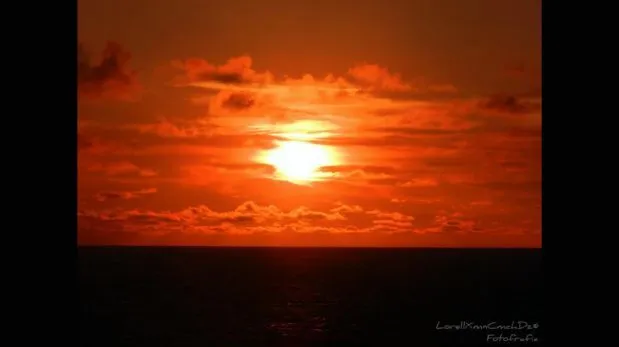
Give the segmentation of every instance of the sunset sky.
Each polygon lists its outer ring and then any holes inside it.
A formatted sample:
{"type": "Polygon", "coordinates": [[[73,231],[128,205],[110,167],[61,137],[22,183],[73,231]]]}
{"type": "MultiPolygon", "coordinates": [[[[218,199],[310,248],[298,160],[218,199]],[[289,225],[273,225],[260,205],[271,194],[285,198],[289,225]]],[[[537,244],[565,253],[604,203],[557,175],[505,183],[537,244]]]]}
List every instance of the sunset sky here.
{"type": "Polygon", "coordinates": [[[541,247],[541,2],[537,0],[412,0],[405,1],[249,0],[213,1],[197,0],[78,0],[78,244],[161,245],[423,246],[450,247],[541,247]]]}

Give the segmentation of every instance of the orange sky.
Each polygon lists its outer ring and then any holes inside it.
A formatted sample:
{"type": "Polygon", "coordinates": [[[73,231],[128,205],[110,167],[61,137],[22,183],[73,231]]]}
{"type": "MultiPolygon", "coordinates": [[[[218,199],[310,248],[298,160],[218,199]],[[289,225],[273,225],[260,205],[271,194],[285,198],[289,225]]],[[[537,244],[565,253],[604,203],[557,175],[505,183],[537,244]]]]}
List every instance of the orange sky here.
{"type": "Polygon", "coordinates": [[[528,0],[346,1],[240,1],[157,0],[109,1],[79,0],[78,123],[78,238],[80,244],[177,245],[292,245],[351,246],[540,247],[541,241],[541,2],[528,0]]]}

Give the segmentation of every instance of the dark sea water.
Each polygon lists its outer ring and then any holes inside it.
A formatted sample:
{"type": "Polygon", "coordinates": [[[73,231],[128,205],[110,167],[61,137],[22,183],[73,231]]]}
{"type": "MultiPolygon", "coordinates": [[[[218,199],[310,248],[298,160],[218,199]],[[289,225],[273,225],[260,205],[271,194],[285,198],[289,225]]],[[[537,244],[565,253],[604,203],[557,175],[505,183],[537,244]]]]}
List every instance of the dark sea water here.
{"type": "Polygon", "coordinates": [[[517,341],[486,343],[488,333],[509,337],[513,334],[523,338],[530,334],[541,340],[541,315],[542,278],[540,250],[490,249],[403,249],[307,248],[194,248],[80,247],[79,251],[80,333],[82,346],[204,346],[401,346],[518,345],[517,341]],[[523,326],[524,322],[540,324],[538,329],[501,329],[490,331],[488,327],[523,326]],[[487,329],[436,329],[455,324],[487,325],[487,329]]]}

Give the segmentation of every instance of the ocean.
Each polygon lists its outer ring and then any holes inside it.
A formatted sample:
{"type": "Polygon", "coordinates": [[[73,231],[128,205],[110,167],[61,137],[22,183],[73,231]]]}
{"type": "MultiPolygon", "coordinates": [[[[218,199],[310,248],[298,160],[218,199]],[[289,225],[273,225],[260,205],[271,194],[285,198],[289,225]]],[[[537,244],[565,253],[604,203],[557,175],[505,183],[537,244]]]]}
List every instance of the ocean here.
{"type": "Polygon", "coordinates": [[[80,315],[80,346],[132,347],[235,346],[407,346],[513,345],[541,343],[542,283],[541,249],[439,249],[383,248],[248,248],[204,247],[79,247],[78,252],[78,272],[80,315]]]}

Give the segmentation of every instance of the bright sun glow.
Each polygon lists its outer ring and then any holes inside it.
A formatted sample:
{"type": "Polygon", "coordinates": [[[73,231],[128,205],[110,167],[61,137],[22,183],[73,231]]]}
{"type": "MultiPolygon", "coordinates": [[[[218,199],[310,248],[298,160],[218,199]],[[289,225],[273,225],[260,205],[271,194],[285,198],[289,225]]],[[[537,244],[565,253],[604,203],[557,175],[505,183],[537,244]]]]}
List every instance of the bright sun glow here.
{"type": "Polygon", "coordinates": [[[278,178],[299,184],[306,184],[321,179],[319,169],[323,166],[337,165],[337,161],[334,154],[328,147],[307,142],[295,141],[284,141],[278,143],[277,147],[265,153],[262,161],[275,167],[278,178]]]}

